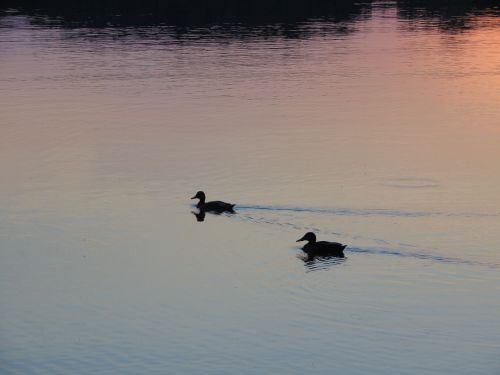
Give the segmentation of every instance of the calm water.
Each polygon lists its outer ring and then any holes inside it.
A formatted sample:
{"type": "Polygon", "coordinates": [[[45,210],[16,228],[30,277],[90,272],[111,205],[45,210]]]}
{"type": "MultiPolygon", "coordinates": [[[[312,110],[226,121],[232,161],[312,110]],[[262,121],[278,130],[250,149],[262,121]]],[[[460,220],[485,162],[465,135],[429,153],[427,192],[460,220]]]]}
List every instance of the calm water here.
{"type": "Polygon", "coordinates": [[[0,172],[0,373],[5,374],[486,374],[500,374],[500,18],[478,13],[464,27],[448,28],[439,17],[406,19],[391,5],[379,5],[352,21],[302,23],[290,37],[277,26],[262,28],[198,28],[180,34],[172,27],[62,28],[14,13],[0,17],[0,172]],[[295,240],[311,229],[321,238],[347,243],[346,258],[303,262],[295,240]],[[238,203],[236,215],[207,215],[204,222],[197,222],[190,197],[202,188],[210,198],[238,203]]]}

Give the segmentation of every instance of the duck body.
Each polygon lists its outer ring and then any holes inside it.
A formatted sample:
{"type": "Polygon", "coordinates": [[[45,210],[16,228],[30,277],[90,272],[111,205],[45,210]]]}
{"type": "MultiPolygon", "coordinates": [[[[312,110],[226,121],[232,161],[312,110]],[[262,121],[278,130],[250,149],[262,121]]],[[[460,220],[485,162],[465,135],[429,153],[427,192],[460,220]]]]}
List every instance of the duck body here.
{"type": "Polygon", "coordinates": [[[232,204],[221,201],[214,201],[206,202],[206,197],[204,191],[199,191],[195,196],[190,199],[200,199],[196,206],[200,211],[204,211],[220,213],[225,212],[234,212],[234,208],[235,204],[232,204]]]}
{"type": "Polygon", "coordinates": [[[319,241],[313,244],[309,243],[303,246],[302,250],[309,255],[328,256],[344,257],[343,251],[347,246],[336,242],[319,241]]]}
{"type": "Polygon", "coordinates": [[[217,211],[221,212],[228,211],[233,211],[235,204],[232,204],[220,201],[212,201],[204,203],[200,201],[197,205],[197,209],[198,208],[205,211],[217,211]]]}
{"type": "Polygon", "coordinates": [[[344,257],[343,251],[348,246],[337,242],[316,241],[316,236],[313,232],[309,232],[296,242],[305,241],[309,241],[302,248],[303,251],[310,256],[327,256],[344,257]]]}

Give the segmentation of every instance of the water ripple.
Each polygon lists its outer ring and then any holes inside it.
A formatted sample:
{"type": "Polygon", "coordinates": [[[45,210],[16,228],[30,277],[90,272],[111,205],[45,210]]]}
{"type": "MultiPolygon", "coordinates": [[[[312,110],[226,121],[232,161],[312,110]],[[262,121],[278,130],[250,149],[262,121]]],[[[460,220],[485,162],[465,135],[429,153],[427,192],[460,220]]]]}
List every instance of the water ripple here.
{"type": "Polygon", "coordinates": [[[304,261],[304,265],[307,269],[307,272],[310,272],[323,270],[327,270],[333,267],[343,265],[347,258],[331,257],[315,257],[312,259],[308,259],[307,257],[297,256],[304,261]]]}
{"type": "MultiPolygon", "coordinates": [[[[417,259],[449,264],[473,265],[491,268],[495,269],[500,268],[500,264],[463,259],[461,258],[444,256],[417,249],[416,245],[404,243],[392,243],[384,239],[369,237],[358,235],[347,236],[356,240],[368,240],[379,245],[381,247],[354,247],[348,246],[346,252],[361,254],[369,254],[386,255],[417,259]]],[[[345,234],[331,231],[325,231],[313,226],[305,226],[290,222],[268,217],[256,217],[250,214],[243,212],[246,210],[261,210],[270,212],[274,211],[278,212],[283,211],[328,214],[337,214],[339,211],[335,209],[326,209],[304,208],[281,206],[272,206],[242,205],[237,207],[238,211],[243,211],[242,213],[230,216],[235,219],[252,223],[254,224],[275,225],[283,228],[304,231],[312,231],[324,234],[346,237],[345,234]]],[[[338,259],[327,258],[307,262],[306,266],[311,270],[330,268],[333,265],[341,264],[338,259]]],[[[493,214],[480,214],[476,213],[476,215],[491,216],[497,216],[493,214]]],[[[382,211],[398,212],[403,213],[403,211],[383,210],[382,211]]],[[[411,216],[407,212],[399,216],[411,216]]],[[[428,213],[428,216],[437,215],[437,213],[428,213]]],[[[356,212],[369,210],[350,210],[356,212]]]]}
{"type": "Polygon", "coordinates": [[[353,253],[364,254],[369,254],[386,255],[425,260],[442,263],[453,264],[472,265],[486,267],[495,269],[500,267],[500,264],[482,262],[454,257],[450,257],[432,254],[427,253],[423,251],[407,251],[399,249],[381,248],[367,248],[349,247],[345,250],[353,253]]]}
{"type": "MultiPolygon", "coordinates": [[[[346,253],[363,254],[385,255],[416,259],[448,264],[479,266],[494,269],[500,268],[499,264],[481,262],[454,257],[449,257],[427,253],[423,251],[417,252],[405,251],[400,249],[382,248],[370,248],[348,247],[345,251],[346,253]]],[[[308,259],[307,255],[299,254],[296,256],[303,261],[308,270],[308,272],[328,269],[334,266],[342,265],[349,257],[342,258],[330,256],[324,257],[315,257],[312,259],[308,259]]]]}
{"type": "Polygon", "coordinates": [[[485,217],[499,217],[500,213],[463,212],[450,212],[428,211],[414,211],[393,209],[373,208],[362,209],[354,208],[325,208],[303,207],[289,206],[267,205],[237,204],[235,209],[240,210],[247,210],[280,211],[315,213],[348,216],[377,216],[400,217],[485,217]]]}

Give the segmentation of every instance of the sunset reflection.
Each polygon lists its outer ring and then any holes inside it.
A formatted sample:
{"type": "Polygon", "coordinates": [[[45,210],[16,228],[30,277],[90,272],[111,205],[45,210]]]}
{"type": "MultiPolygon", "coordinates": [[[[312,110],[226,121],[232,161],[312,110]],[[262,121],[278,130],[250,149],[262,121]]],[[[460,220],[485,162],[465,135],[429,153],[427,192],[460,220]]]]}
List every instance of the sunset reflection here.
{"type": "Polygon", "coordinates": [[[115,2],[105,9],[89,9],[88,4],[50,0],[53,6],[10,3],[0,14],[0,168],[2,176],[0,187],[0,304],[0,373],[103,373],[208,373],[366,374],[366,370],[383,374],[488,374],[498,370],[500,234],[500,172],[500,33],[498,8],[488,2],[450,7],[432,2],[343,2],[322,6],[291,0],[286,11],[270,7],[259,13],[230,4],[224,13],[204,2],[206,9],[157,11],[162,2],[147,1],[117,10],[115,2]],[[308,232],[318,233],[318,238],[347,245],[344,258],[324,256],[309,260],[294,241],[308,232]],[[189,198],[200,189],[211,199],[235,203],[235,210],[198,210],[189,198]]]}

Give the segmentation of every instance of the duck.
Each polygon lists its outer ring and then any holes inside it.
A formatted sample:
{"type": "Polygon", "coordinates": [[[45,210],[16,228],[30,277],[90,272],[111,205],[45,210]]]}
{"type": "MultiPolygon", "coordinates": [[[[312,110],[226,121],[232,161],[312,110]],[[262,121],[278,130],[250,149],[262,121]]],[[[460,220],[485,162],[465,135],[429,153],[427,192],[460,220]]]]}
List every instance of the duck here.
{"type": "Polygon", "coordinates": [[[195,196],[190,199],[200,199],[196,206],[200,211],[210,211],[219,213],[226,212],[234,212],[234,208],[235,204],[232,204],[220,201],[214,201],[206,202],[206,194],[202,191],[198,191],[195,196]]]}
{"type": "Polygon", "coordinates": [[[316,235],[312,232],[307,232],[303,237],[295,242],[306,241],[308,242],[303,246],[302,250],[310,257],[319,256],[327,256],[344,257],[343,251],[347,246],[340,243],[334,242],[320,241],[316,242],[316,235]]]}

